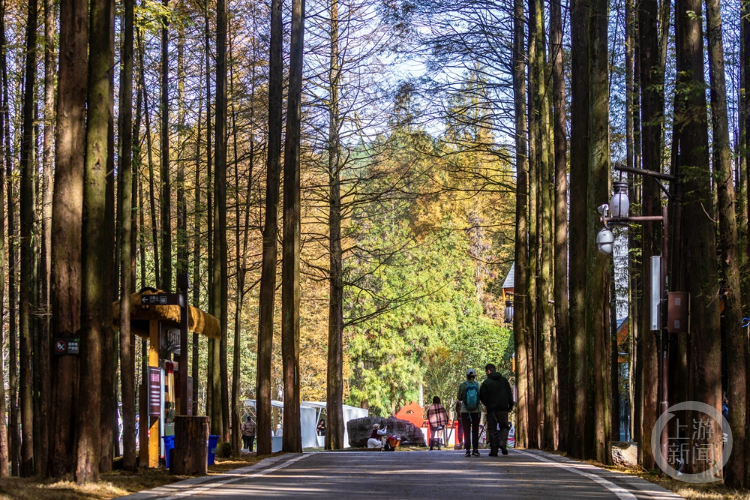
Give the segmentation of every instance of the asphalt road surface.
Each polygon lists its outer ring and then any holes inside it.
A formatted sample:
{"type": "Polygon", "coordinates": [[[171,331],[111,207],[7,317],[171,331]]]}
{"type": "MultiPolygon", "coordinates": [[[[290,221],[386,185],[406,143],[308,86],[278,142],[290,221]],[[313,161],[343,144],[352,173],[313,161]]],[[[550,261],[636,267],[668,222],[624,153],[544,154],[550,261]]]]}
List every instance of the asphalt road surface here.
{"type": "Polygon", "coordinates": [[[343,499],[350,498],[383,499],[474,499],[481,498],[504,499],[535,499],[568,498],[579,500],[610,499],[633,500],[673,499],[682,498],[662,488],[640,479],[537,451],[509,450],[509,456],[487,457],[488,450],[482,450],[482,457],[465,458],[462,451],[442,451],[386,452],[337,452],[284,455],[265,460],[253,466],[233,471],[225,475],[191,479],[126,497],[131,500],[179,499],[228,499],[235,500],[247,498],[343,499]]]}

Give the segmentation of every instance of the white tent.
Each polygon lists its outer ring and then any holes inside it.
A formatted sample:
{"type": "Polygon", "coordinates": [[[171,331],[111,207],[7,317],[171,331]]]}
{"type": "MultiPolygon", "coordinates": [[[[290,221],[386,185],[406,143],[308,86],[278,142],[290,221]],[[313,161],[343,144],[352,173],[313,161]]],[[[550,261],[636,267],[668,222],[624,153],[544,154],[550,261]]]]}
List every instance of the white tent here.
{"type": "MultiPolygon", "coordinates": [[[[317,425],[326,406],[326,402],[305,402],[303,401],[300,406],[301,436],[303,449],[309,448],[324,447],[325,436],[317,436],[317,425]]],[[[346,423],[350,420],[358,418],[367,417],[369,413],[367,409],[360,408],[347,405],[342,405],[344,424],[344,446],[348,449],[348,433],[346,429],[346,423]]],[[[282,437],[273,437],[272,452],[281,451],[282,443],[282,437]]],[[[272,400],[272,407],[283,409],[283,402],[272,400]]],[[[256,408],[256,400],[246,400],[245,406],[256,408]]]]}

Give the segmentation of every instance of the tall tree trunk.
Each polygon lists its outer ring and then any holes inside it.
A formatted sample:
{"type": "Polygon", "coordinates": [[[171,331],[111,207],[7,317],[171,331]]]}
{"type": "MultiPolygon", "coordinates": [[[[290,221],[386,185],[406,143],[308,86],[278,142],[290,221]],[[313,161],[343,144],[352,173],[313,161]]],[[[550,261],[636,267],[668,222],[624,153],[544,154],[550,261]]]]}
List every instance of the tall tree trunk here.
{"type": "Polygon", "coordinates": [[[328,348],[327,381],[327,425],[325,445],[327,450],[344,449],[343,390],[343,258],[341,240],[341,223],[340,138],[339,134],[340,126],[339,93],[341,69],[340,65],[339,30],[339,0],[330,0],[330,36],[329,91],[328,172],[329,188],[329,286],[328,348]]]}
{"type": "Polygon", "coordinates": [[[303,59],[304,41],[305,0],[292,0],[292,24],[290,53],[289,84],[284,163],[284,204],[282,290],[282,351],[284,388],[283,451],[302,453],[300,413],[299,352],[300,328],[300,236],[301,214],[300,177],[300,142],[303,59]]]}
{"type": "Polygon", "coordinates": [[[563,36],[561,6],[559,0],[551,2],[550,22],[553,83],[554,125],[555,221],[554,264],[554,327],[556,332],[557,352],[557,377],[560,382],[557,386],[557,404],[559,435],[558,449],[567,450],[569,402],[568,372],[569,368],[568,269],[568,196],[566,151],[567,147],[565,101],[566,103],[562,40],[563,36]]]}
{"type": "MultiPolygon", "coordinates": [[[[55,173],[52,214],[52,229],[54,245],[52,249],[52,335],[71,335],[80,329],[82,278],[81,258],[82,246],[81,232],[82,228],[83,191],[87,78],[88,2],[83,0],[63,0],[60,4],[60,58],[58,74],[58,90],[55,135],[55,173]]],[[[56,459],[49,461],[49,475],[56,478],[74,470],[74,417],[78,404],[78,357],[63,356],[52,359],[51,379],[52,383],[51,420],[49,426],[56,431],[50,434],[50,456],[56,459]]]]}
{"type": "MultiPolygon", "coordinates": [[[[740,173],[741,183],[743,187],[744,202],[740,213],[742,232],[740,236],[745,238],[740,253],[745,255],[743,264],[747,265],[750,260],[750,137],[750,92],[747,91],[750,87],[750,1],[744,0],[741,3],[740,37],[740,50],[741,54],[740,65],[741,79],[740,84],[743,91],[740,97],[740,146],[743,152],[741,164],[743,168],[740,173]]],[[[750,484],[750,467],[747,467],[745,484],[750,484]]],[[[744,298],[743,307],[748,307],[748,299],[744,298]]],[[[743,297],[747,297],[746,292],[743,297]]]]}
{"type": "Polygon", "coordinates": [[[35,93],[37,70],[37,33],[38,5],[36,0],[29,0],[26,32],[26,47],[23,108],[23,132],[21,148],[20,209],[21,262],[19,324],[20,367],[19,374],[22,443],[20,463],[20,476],[28,477],[34,474],[33,432],[32,339],[34,329],[32,311],[36,306],[34,271],[36,264],[36,255],[34,251],[34,221],[36,206],[36,195],[34,187],[36,176],[35,136],[34,131],[37,112],[35,93]]]}
{"type": "Polygon", "coordinates": [[[589,171],[588,146],[589,124],[589,77],[588,42],[589,19],[588,4],[581,0],[571,0],[571,100],[570,203],[570,277],[569,354],[570,358],[569,387],[577,389],[571,392],[568,443],[568,455],[574,458],[583,458],[586,415],[588,396],[586,389],[587,368],[585,314],[586,309],[587,239],[588,220],[587,195],[589,171]]]}
{"type": "MultiPolygon", "coordinates": [[[[6,248],[5,243],[5,171],[3,167],[10,154],[5,148],[5,125],[8,118],[4,100],[0,112],[0,212],[0,259],[0,317],[4,317],[6,248]]],[[[0,425],[0,477],[9,477],[9,454],[8,429],[7,425],[0,425]]],[[[0,422],[7,422],[5,399],[6,394],[4,370],[0,370],[0,402],[0,422]]],[[[4,322],[0,322],[0,360],[4,358],[4,322]]],[[[0,30],[4,33],[5,26],[4,19],[4,2],[0,2],[0,30]]],[[[0,48],[3,52],[0,56],[0,64],[4,69],[4,35],[0,34],[0,48]]],[[[3,78],[1,82],[3,86],[3,91],[0,96],[5,95],[6,78],[3,78]]],[[[12,344],[8,350],[14,350],[12,344]]],[[[9,403],[14,403],[12,398],[9,403]]]]}
{"type": "Polygon", "coordinates": [[[553,289],[552,262],[553,257],[552,224],[552,204],[549,181],[551,170],[549,136],[546,131],[550,130],[549,97],[546,74],[546,51],[543,0],[535,0],[535,35],[534,40],[536,44],[535,57],[531,62],[536,76],[535,95],[535,113],[538,113],[540,126],[531,130],[536,132],[537,140],[536,156],[537,164],[537,175],[539,179],[540,203],[538,208],[542,223],[538,226],[541,244],[539,268],[540,281],[538,285],[537,298],[540,322],[538,330],[542,347],[541,356],[543,398],[543,448],[554,449],[557,435],[557,422],[555,406],[555,399],[557,390],[556,375],[556,354],[554,346],[554,312],[551,303],[553,289]]]}
{"type": "Polygon", "coordinates": [[[121,153],[119,167],[121,178],[121,191],[118,192],[121,218],[119,222],[121,253],[120,321],[119,325],[120,337],[121,380],[123,419],[123,469],[132,472],[137,471],[135,443],[135,382],[133,338],[130,327],[130,295],[133,287],[130,267],[133,227],[132,184],[133,180],[132,163],[133,136],[132,105],[134,17],[134,0],[124,0],[124,30],[121,51],[120,106],[120,129],[121,153]]]}
{"type": "MultiPolygon", "coordinates": [[[[201,269],[201,215],[203,208],[201,204],[201,171],[200,167],[201,161],[201,155],[200,150],[202,134],[202,122],[201,117],[203,101],[202,87],[199,91],[199,97],[197,127],[194,200],[193,260],[193,276],[192,280],[193,292],[192,306],[199,308],[201,304],[200,299],[201,289],[200,285],[201,269]]],[[[191,372],[193,380],[193,415],[199,415],[199,337],[198,333],[193,333],[192,341],[191,372]]],[[[201,67],[201,77],[203,76],[201,67]]]]}
{"type": "Polygon", "coordinates": [[[109,57],[112,50],[110,32],[113,28],[110,23],[110,11],[113,7],[111,0],[92,0],[90,18],[91,34],[87,108],[86,155],[84,174],[84,204],[82,238],[83,245],[82,260],[83,287],[82,292],[81,317],[82,324],[81,349],[80,405],[78,411],[76,481],[80,484],[98,480],[98,469],[100,448],[99,425],[102,411],[101,402],[101,387],[102,337],[104,329],[101,302],[112,298],[103,296],[102,281],[104,257],[101,253],[109,251],[109,242],[105,241],[107,147],[110,110],[110,70],[109,57]]]}
{"type": "Polygon", "coordinates": [[[530,426],[530,415],[533,411],[529,397],[530,386],[528,376],[528,353],[529,333],[527,320],[529,299],[528,290],[528,233],[527,229],[528,181],[527,132],[525,78],[524,21],[524,7],[523,0],[514,0],[513,79],[515,122],[516,167],[517,174],[516,195],[515,260],[515,311],[513,323],[516,358],[516,383],[518,390],[516,433],[516,441],[519,447],[529,447],[530,435],[535,431],[530,426]]]}
{"type": "MultiPolygon", "coordinates": [[[[637,297],[639,284],[637,274],[635,251],[634,231],[628,231],[628,320],[628,350],[629,354],[628,373],[628,392],[630,423],[629,428],[630,440],[636,440],[635,434],[636,422],[635,373],[635,366],[637,362],[636,349],[637,315],[637,297]]],[[[635,91],[634,64],[635,33],[634,0],[626,0],[625,56],[626,60],[626,166],[633,169],[635,164],[634,137],[634,113],[637,109],[634,103],[636,95],[635,91]]],[[[629,182],[629,199],[635,202],[635,191],[634,182],[629,182]]]]}
{"type": "MultiPolygon", "coordinates": [[[[56,19],[54,1],[45,0],[44,5],[45,20],[44,85],[44,127],[43,150],[42,253],[40,280],[41,284],[41,302],[40,307],[44,313],[50,314],[51,253],[52,237],[51,224],[52,208],[54,136],[55,71],[55,43],[56,19]]],[[[39,379],[40,383],[39,400],[39,421],[49,423],[50,385],[50,332],[51,322],[44,318],[39,335],[39,379]]],[[[49,429],[47,425],[38,425],[36,433],[40,446],[38,455],[35,460],[36,474],[42,477],[46,476],[49,457],[49,429]]]]}
{"type": "Polygon", "coordinates": [[[145,76],[144,52],[145,52],[144,42],[141,38],[139,45],[140,72],[141,88],[144,89],[144,107],[146,130],[146,141],[149,181],[150,219],[151,217],[152,240],[153,246],[154,280],[157,288],[161,288],[160,260],[159,255],[159,237],[156,211],[153,158],[152,137],[151,133],[149,103],[148,92],[146,91],[145,76]]]}
{"type": "Polygon", "coordinates": [[[263,249],[259,304],[259,328],[258,335],[256,412],[257,416],[257,454],[262,455],[271,454],[271,363],[274,323],[277,252],[279,186],[281,166],[281,150],[283,98],[283,70],[282,47],[283,40],[282,9],[282,0],[272,0],[271,9],[271,30],[269,68],[269,110],[267,160],[265,217],[263,233],[263,249]]]}
{"type": "MultiPolygon", "coordinates": [[[[680,128],[680,172],[683,191],[681,239],[681,258],[684,263],[681,282],[690,296],[692,310],[701,313],[692,315],[690,327],[691,342],[689,356],[691,397],[721,411],[721,367],[718,280],[716,267],[707,263],[715,262],[716,256],[715,230],[709,166],[707,111],[704,88],[702,17],[702,6],[700,0],[680,0],[676,2],[678,90],[681,94],[676,111],[675,126],[680,128]]],[[[715,449],[721,449],[721,433],[715,433],[709,443],[715,449]]]]}
{"type": "Polygon", "coordinates": [[[608,408],[607,365],[608,339],[609,258],[597,251],[596,238],[600,225],[595,207],[609,198],[610,153],[609,128],[608,35],[607,0],[593,0],[590,5],[591,21],[589,55],[590,59],[589,100],[590,107],[589,126],[589,164],[587,226],[586,310],[586,330],[590,340],[591,357],[589,394],[593,397],[593,439],[589,457],[604,463],[612,462],[608,452],[608,408]]]}
{"type": "Polygon", "coordinates": [[[536,56],[536,0],[529,0],[528,5],[529,32],[527,53],[529,62],[528,77],[528,103],[529,129],[528,150],[529,172],[528,216],[529,230],[529,268],[527,322],[529,335],[527,342],[529,404],[529,448],[539,447],[542,443],[540,430],[543,422],[539,410],[543,395],[539,389],[540,374],[538,370],[540,354],[537,350],[539,335],[538,306],[538,292],[539,249],[539,234],[538,213],[541,208],[538,203],[539,193],[537,150],[539,146],[538,141],[538,132],[541,126],[540,113],[536,104],[536,88],[539,77],[535,66],[536,56]]]}
{"type": "MultiPolygon", "coordinates": [[[[663,111],[663,101],[656,87],[660,84],[658,30],[658,5],[656,0],[643,0],[638,11],[639,44],[642,129],[641,133],[643,164],[645,170],[661,171],[661,115],[663,111]]],[[[640,444],[642,449],[642,464],[647,470],[655,467],[654,457],[651,448],[651,434],[658,416],[659,344],[656,335],[648,329],[648,320],[650,313],[650,300],[644,300],[644,310],[641,320],[642,342],[642,354],[639,359],[643,366],[642,379],[643,386],[642,437],[640,444]]],[[[657,254],[660,243],[660,228],[658,223],[643,223],[643,232],[642,272],[644,288],[644,297],[648,298],[645,287],[650,271],[650,257],[657,254]]],[[[643,215],[651,216],[661,214],[661,204],[659,190],[655,180],[646,176],[643,180],[643,215]]]]}
{"type": "MultiPolygon", "coordinates": [[[[209,14],[210,4],[206,1],[204,15],[205,24],[204,28],[207,98],[207,183],[207,209],[206,213],[207,223],[207,273],[208,277],[207,290],[209,312],[214,312],[213,288],[214,276],[213,268],[214,262],[214,210],[213,205],[214,197],[213,188],[211,148],[212,127],[211,116],[211,77],[210,62],[212,58],[210,47],[210,37],[211,31],[209,14]]],[[[216,343],[213,339],[208,339],[207,375],[208,381],[206,403],[206,413],[212,417],[212,433],[220,434],[218,427],[221,418],[220,414],[214,414],[213,394],[215,385],[217,388],[216,397],[220,397],[219,380],[213,376],[219,373],[214,369],[215,359],[219,353],[215,351],[214,347],[216,343]]]]}
{"type": "MultiPolygon", "coordinates": [[[[161,191],[160,201],[161,235],[161,274],[160,287],[167,291],[173,289],[172,274],[172,244],[171,221],[170,154],[169,111],[169,22],[167,16],[162,18],[161,41],[161,102],[160,106],[161,120],[161,135],[160,144],[161,156],[160,171],[161,191]]],[[[162,0],[165,11],[169,9],[169,0],[162,0]]]]}
{"type": "Polygon", "coordinates": [[[227,366],[228,291],[228,269],[226,206],[227,134],[227,98],[226,93],[227,71],[226,45],[227,35],[227,23],[226,0],[217,0],[216,59],[216,147],[214,182],[215,203],[214,208],[214,251],[213,274],[213,294],[214,314],[219,317],[222,333],[220,344],[214,343],[214,381],[219,374],[220,386],[213,386],[214,407],[219,409],[222,422],[222,434],[224,441],[229,441],[228,377],[227,366]]]}
{"type": "MultiPolygon", "coordinates": [[[[113,304],[116,294],[118,279],[118,262],[115,255],[119,258],[119,244],[116,240],[116,216],[114,162],[114,69],[108,72],[109,81],[107,147],[105,210],[105,220],[103,228],[103,248],[102,267],[104,271],[101,277],[102,288],[101,315],[102,332],[101,337],[102,350],[101,387],[100,454],[99,472],[111,472],[113,465],[116,418],[118,409],[116,383],[118,356],[118,342],[112,327],[113,304]]],[[[110,37],[108,59],[110,68],[114,68],[114,36],[115,14],[114,0],[110,8],[110,37]]]]}
{"type": "Polygon", "coordinates": [[[746,407],[747,400],[746,369],[747,340],[742,328],[742,311],[737,246],[737,228],[727,107],[722,22],[719,0],[706,0],[706,8],[708,32],[713,140],[713,165],[719,203],[719,230],[721,250],[721,263],[725,281],[725,305],[724,312],[728,381],[727,396],[729,400],[729,423],[734,437],[734,446],[724,471],[726,485],[735,488],[742,488],[745,481],[745,457],[746,407]]]}

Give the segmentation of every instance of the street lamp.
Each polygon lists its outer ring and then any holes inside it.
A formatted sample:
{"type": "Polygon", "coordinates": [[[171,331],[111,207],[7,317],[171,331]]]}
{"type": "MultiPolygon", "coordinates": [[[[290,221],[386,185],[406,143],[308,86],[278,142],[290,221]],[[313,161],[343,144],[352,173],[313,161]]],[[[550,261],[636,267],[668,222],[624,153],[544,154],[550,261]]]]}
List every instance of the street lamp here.
{"type": "Polygon", "coordinates": [[[621,181],[613,182],[614,192],[609,205],[611,211],[612,217],[628,217],[629,213],[629,206],[630,204],[628,196],[628,186],[627,182],[621,181]]]}
{"type": "Polygon", "coordinates": [[[508,324],[513,323],[514,311],[514,303],[512,299],[506,300],[506,305],[504,313],[504,323],[508,324]]]}
{"type": "Polygon", "coordinates": [[[614,240],[614,235],[608,226],[606,218],[609,207],[606,203],[597,208],[599,213],[602,217],[602,220],[604,224],[604,227],[597,235],[596,241],[599,252],[603,254],[610,254],[613,252],[614,240]]]}

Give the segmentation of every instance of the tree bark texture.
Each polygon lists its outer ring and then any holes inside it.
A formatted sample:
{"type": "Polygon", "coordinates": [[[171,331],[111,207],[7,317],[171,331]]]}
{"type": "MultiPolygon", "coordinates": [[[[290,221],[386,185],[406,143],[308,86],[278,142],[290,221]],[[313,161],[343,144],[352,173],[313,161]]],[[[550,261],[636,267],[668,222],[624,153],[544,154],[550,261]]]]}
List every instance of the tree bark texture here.
{"type": "Polygon", "coordinates": [[[300,236],[301,214],[300,175],[301,112],[305,9],[305,0],[292,0],[292,20],[286,136],[284,159],[284,209],[283,242],[282,293],[282,353],[284,386],[283,451],[302,453],[300,413],[299,343],[300,339],[300,236]]]}
{"type": "MultiPolygon", "coordinates": [[[[656,0],[643,0],[638,11],[639,55],[640,60],[641,106],[642,125],[641,134],[643,169],[661,172],[661,120],[664,106],[662,97],[656,86],[660,85],[658,31],[658,5],[656,0]]],[[[650,305],[649,294],[644,287],[644,309],[641,322],[642,340],[642,354],[639,359],[643,366],[642,381],[643,386],[642,427],[642,465],[647,469],[653,469],[655,464],[651,446],[651,433],[658,415],[658,379],[659,353],[658,340],[653,332],[649,332],[650,305]]],[[[645,288],[650,282],[650,257],[659,253],[661,233],[659,223],[648,222],[643,224],[642,281],[645,288]]],[[[642,211],[643,215],[658,215],[662,212],[659,189],[654,179],[644,176],[643,183],[643,198],[642,211]]]]}
{"type": "Polygon", "coordinates": [[[329,202],[329,306],[328,329],[327,390],[327,425],[325,447],[328,450],[344,449],[343,390],[343,259],[341,237],[341,214],[340,138],[339,134],[340,128],[339,91],[341,69],[340,65],[339,28],[339,0],[331,0],[330,6],[331,30],[329,77],[329,139],[328,150],[329,202]]]}
{"type": "Polygon", "coordinates": [[[724,471],[726,485],[735,488],[742,488],[745,484],[746,455],[747,395],[746,372],[747,338],[741,327],[743,318],[741,299],[737,227],[732,170],[731,151],[727,108],[722,21],[719,0],[706,0],[706,6],[709,52],[709,60],[713,138],[713,156],[714,174],[718,197],[719,232],[721,252],[721,264],[725,282],[725,303],[724,314],[728,378],[727,397],[729,401],[729,423],[735,443],[724,471]]]}
{"type": "Polygon", "coordinates": [[[586,378],[587,368],[585,315],[586,307],[587,245],[587,226],[589,215],[587,207],[587,195],[589,171],[588,145],[589,125],[589,79],[588,40],[589,18],[588,3],[583,0],[571,0],[571,77],[570,198],[570,276],[569,353],[570,359],[569,386],[572,390],[570,398],[568,453],[572,458],[583,458],[587,400],[586,378]]]}
{"type": "Polygon", "coordinates": [[[528,336],[527,340],[529,411],[529,448],[537,448],[542,444],[541,427],[543,420],[539,411],[543,395],[539,388],[540,372],[538,368],[540,354],[537,349],[539,336],[538,303],[539,236],[540,227],[538,223],[539,201],[538,163],[536,152],[538,148],[538,131],[541,127],[540,114],[537,110],[536,97],[536,90],[538,75],[534,65],[536,58],[536,0],[528,0],[528,9],[529,29],[527,51],[529,64],[528,75],[528,113],[529,127],[528,144],[529,186],[528,201],[529,257],[527,324],[528,336]]]}
{"type": "MultiPolygon", "coordinates": [[[[56,124],[55,173],[52,214],[52,236],[55,243],[52,249],[52,335],[72,334],[80,329],[80,319],[82,284],[81,254],[82,248],[83,174],[84,170],[87,79],[88,2],[83,0],[62,0],[60,4],[60,43],[56,124]]],[[[73,356],[63,356],[52,359],[51,379],[52,383],[51,420],[49,427],[56,430],[50,434],[50,456],[56,458],[49,463],[49,476],[58,477],[73,471],[74,435],[74,418],[78,393],[78,359],[73,356]]]]}
{"type": "MultiPolygon", "coordinates": [[[[169,108],[169,21],[165,15],[162,20],[161,39],[161,120],[161,132],[160,147],[161,151],[160,176],[161,186],[160,207],[161,229],[161,273],[160,288],[166,291],[171,291],[174,285],[172,281],[172,243],[171,220],[170,153],[169,108]]],[[[162,0],[165,9],[169,9],[169,0],[162,0]]]]}
{"type": "Polygon", "coordinates": [[[227,206],[226,197],[226,187],[227,153],[226,149],[227,111],[226,83],[227,79],[226,54],[227,21],[226,0],[217,0],[217,19],[216,44],[217,48],[216,69],[216,148],[214,182],[215,203],[214,208],[214,251],[213,274],[213,292],[214,314],[218,316],[222,332],[222,338],[218,345],[214,345],[219,355],[214,354],[214,372],[219,371],[220,387],[214,386],[214,408],[219,404],[223,441],[229,441],[228,377],[227,366],[228,284],[227,241],[226,230],[227,226],[226,217],[227,206]]]}
{"type": "Polygon", "coordinates": [[[20,212],[21,259],[19,319],[19,353],[20,357],[19,370],[19,383],[22,442],[20,458],[20,476],[27,477],[34,475],[33,429],[32,344],[34,325],[32,313],[37,304],[35,293],[35,269],[37,260],[34,248],[36,197],[35,184],[36,180],[35,123],[37,116],[37,109],[34,89],[37,75],[37,36],[38,4],[36,0],[29,0],[26,33],[26,47],[23,108],[23,133],[21,147],[20,212]]]}
{"type": "Polygon", "coordinates": [[[107,147],[110,110],[110,76],[111,26],[110,11],[113,6],[111,0],[92,0],[90,13],[91,39],[88,84],[86,144],[86,155],[84,175],[82,244],[82,268],[83,282],[81,308],[81,319],[82,325],[81,346],[80,403],[78,410],[76,483],[82,484],[98,480],[98,473],[100,445],[99,426],[102,411],[101,402],[101,387],[102,337],[104,329],[102,314],[102,301],[112,299],[103,295],[104,252],[110,251],[110,242],[105,241],[105,234],[107,147]]]}
{"type": "MultiPolygon", "coordinates": [[[[101,276],[102,288],[101,313],[102,335],[101,396],[100,445],[100,455],[99,472],[110,472],[113,466],[114,450],[114,427],[118,425],[116,419],[118,409],[116,383],[118,356],[118,341],[112,327],[113,304],[119,281],[118,270],[120,262],[114,257],[119,255],[119,241],[116,241],[116,226],[117,222],[115,197],[114,124],[114,86],[113,82],[114,70],[110,70],[108,74],[109,81],[107,142],[106,161],[105,217],[103,229],[102,267],[104,271],[101,276]]],[[[109,68],[114,68],[114,35],[115,13],[114,0],[112,0],[109,11],[111,27],[108,58],[109,68]]]]}
{"type": "Polygon", "coordinates": [[[274,323],[277,252],[279,185],[281,166],[281,158],[283,75],[282,42],[283,44],[282,0],[272,0],[271,9],[271,31],[269,69],[269,107],[265,217],[263,235],[263,250],[259,305],[259,330],[258,335],[256,412],[257,416],[257,454],[262,455],[271,453],[271,363],[274,323]]]}
{"type": "Polygon", "coordinates": [[[608,342],[609,258],[597,251],[596,237],[600,227],[599,216],[596,209],[601,200],[609,199],[610,152],[609,133],[608,33],[607,0],[592,0],[590,7],[591,18],[589,55],[590,59],[589,100],[590,107],[589,126],[589,165],[587,221],[586,311],[585,315],[590,357],[589,374],[589,395],[593,397],[593,414],[589,415],[593,422],[593,441],[589,443],[588,457],[604,463],[612,462],[607,452],[609,437],[609,413],[607,360],[608,342]]]}
{"type": "Polygon", "coordinates": [[[567,136],[565,82],[563,56],[563,30],[560,0],[554,0],[550,5],[551,11],[550,16],[552,72],[553,76],[554,140],[555,211],[554,252],[554,327],[556,332],[557,358],[557,385],[558,449],[568,450],[567,440],[569,424],[569,387],[568,383],[569,359],[568,247],[568,220],[567,145],[567,136]]]}
{"type": "Polygon", "coordinates": [[[515,274],[514,304],[515,310],[513,324],[516,359],[516,383],[518,390],[516,429],[516,442],[518,447],[525,448],[529,447],[529,437],[532,430],[529,426],[529,417],[532,410],[529,405],[528,361],[527,350],[529,334],[527,321],[529,300],[528,289],[528,232],[527,227],[528,183],[527,128],[526,105],[524,31],[524,7],[523,0],[514,0],[513,41],[513,80],[515,123],[516,169],[517,174],[516,193],[515,274]]]}
{"type": "Polygon", "coordinates": [[[130,328],[130,295],[134,287],[131,278],[131,243],[133,238],[132,203],[132,184],[133,180],[132,159],[133,144],[132,103],[134,25],[134,0],[124,0],[124,31],[121,52],[120,105],[120,128],[121,154],[119,163],[121,179],[121,190],[118,194],[120,207],[119,236],[121,243],[121,257],[120,318],[119,328],[120,333],[121,382],[123,417],[123,470],[132,472],[137,471],[135,443],[135,395],[134,386],[135,380],[133,338],[130,328]]]}
{"type": "MultiPolygon", "coordinates": [[[[691,315],[690,334],[691,340],[689,357],[691,397],[721,411],[721,366],[718,279],[716,267],[705,264],[716,260],[716,242],[709,162],[707,110],[704,90],[705,84],[703,62],[702,4],[697,0],[679,0],[676,4],[678,79],[678,91],[681,95],[676,112],[675,126],[680,128],[680,174],[684,195],[682,202],[681,255],[684,263],[681,282],[690,296],[692,310],[701,312],[691,315]]],[[[715,433],[708,442],[721,450],[721,433],[715,433]]]]}

